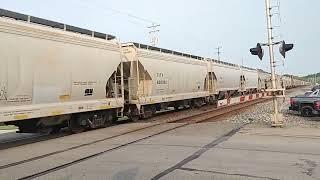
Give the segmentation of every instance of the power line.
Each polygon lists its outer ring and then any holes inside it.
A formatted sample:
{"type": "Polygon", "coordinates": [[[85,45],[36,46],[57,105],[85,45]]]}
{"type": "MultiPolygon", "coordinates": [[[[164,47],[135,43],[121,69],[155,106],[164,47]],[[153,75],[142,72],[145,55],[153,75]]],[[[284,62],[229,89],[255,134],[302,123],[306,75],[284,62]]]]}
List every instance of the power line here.
{"type": "MultiPolygon", "coordinates": [[[[156,23],[156,22],[146,18],[140,17],[136,15],[123,11],[108,7],[104,7],[102,8],[93,4],[90,4],[86,2],[80,0],[80,5],[81,3],[84,7],[89,8],[87,7],[94,9],[98,10],[98,11],[106,14],[109,16],[116,15],[114,14],[124,15],[129,18],[133,20],[149,24],[152,24],[149,26],[145,26],[148,30],[149,29],[148,33],[150,37],[150,43],[152,46],[156,46],[159,41],[158,34],[161,31],[158,29],[160,26],[160,24],[156,23]]],[[[127,21],[136,25],[140,26],[144,26],[142,23],[138,23],[127,19],[127,21]]],[[[78,3],[79,5],[79,2],[77,2],[78,3]]]]}
{"type": "Polygon", "coordinates": [[[115,15],[123,15],[128,18],[125,20],[137,26],[149,29],[148,32],[149,37],[150,35],[150,43],[152,46],[156,46],[159,41],[158,34],[161,31],[158,29],[160,26],[160,24],[155,22],[155,21],[148,19],[149,18],[140,17],[131,13],[123,11],[109,7],[103,6],[99,6],[95,4],[91,3],[89,3],[86,1],[80,0],[75,3],[87,9],[89,9],[87,8],[93,9],[100,13],[102,13],[109,17],[115,15]],[[148,25],[148,26],[146,25],[147,23],[148,25]]]}
{"type": "MultiPolygon", "coordinates": [[[[134,19],[148,23],[155,24],[159,24],[157,23],[156,22],[146,18],[140,17],[136,15],[123,11],[108,7],[103,6],[103,8],[98,6],[96,6],[93,4],[88,3],[81,0],[80,1],[84,6],[85,4],[85,7],[90,7],[96,9],[98,9],[105,12],[108,11],[114,12],[113,13],[109,15],[119,14],[124,15],[130,18],[134,19]]],[[[77,1],[78,4],[80,2],[78,1],[77,1]]]]}

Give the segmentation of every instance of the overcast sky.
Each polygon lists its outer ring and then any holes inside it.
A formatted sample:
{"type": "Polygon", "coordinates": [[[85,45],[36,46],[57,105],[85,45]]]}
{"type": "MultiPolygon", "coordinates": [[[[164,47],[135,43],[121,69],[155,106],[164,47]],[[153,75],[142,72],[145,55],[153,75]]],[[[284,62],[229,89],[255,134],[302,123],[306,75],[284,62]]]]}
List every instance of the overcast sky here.
{"type": "MultiPolygon", "coordinates": [[[[149,43],[148,27],[154,22],[161,24],[159,35],[160,40],[158,46],[206,57],[217,57],[216,47],[222,46],[221,58],[225,61],[238,64],[242,64],[251,67],[269,70],[269,60],[267,54],[262,61],[249,53],[249,49],[255,46],[257,42],[267,42],[264,0],[195,0],[191,1],[181,0],[89,0],[57,0],[53,1],[35,0],[1,0],[0,8],[11,10],[68,24],[116,35],[124,42],[132,41],[143,43],[149,43]]],[[[278,47],[275,48],[278,62],[278,73],[289,73],[299,75],[303,75],[320,72],[319,49],[317,44],[320,39],[320,24],[318,11],[320,6],[320,0],[281,0],[280,12],[281,22],[278,15],[273,16],[274,24],[281,27],[275,29],[276,40],[285,40],[295,44],[294,50],[289,52],[284,67],[278,51],[278,47]]],[[[279,0],[271,0],[275,6],[279,0]]],[[[278,9],[274,8],[272,12],[279,13],[278,9]]]]}

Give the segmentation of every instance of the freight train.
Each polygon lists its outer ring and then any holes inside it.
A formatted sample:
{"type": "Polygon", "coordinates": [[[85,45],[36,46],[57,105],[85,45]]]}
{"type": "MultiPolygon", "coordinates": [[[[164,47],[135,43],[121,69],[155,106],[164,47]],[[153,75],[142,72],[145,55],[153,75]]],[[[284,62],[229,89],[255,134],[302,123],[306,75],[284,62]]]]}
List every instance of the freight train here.
{"type": "MultiPolygon", "coordinates": [[[[270,88],[270,75],[264,71],[203,57],[137,43],[119,43],[114,36],[35,17],[0,9],[0,123],[18,126],[20,132],[58,132],[61,128],[68,127],[75,133],[80,132],[88,128],[96,128],[109,126],[119,118],[128,117],[134,120],[150,117],[157,112],[170,107],[177,109],[187,107],[199,107],[205,104],[214,104],[219,100],[246,94],[251,94],[265,91],[270,88]]],[[[305,82],[289,77],[277,77],[277,88],[294,87],[307,84],[305,82]]]]}

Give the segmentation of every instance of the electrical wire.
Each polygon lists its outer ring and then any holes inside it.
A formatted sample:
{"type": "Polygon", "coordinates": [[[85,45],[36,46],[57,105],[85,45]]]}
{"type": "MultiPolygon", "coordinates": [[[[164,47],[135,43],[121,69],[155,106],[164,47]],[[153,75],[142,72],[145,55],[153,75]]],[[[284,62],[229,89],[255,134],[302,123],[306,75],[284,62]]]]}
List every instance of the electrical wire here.
{"type": "MultiPolygon", "coordinates": [[[[99,12],[102,12],[107,14],[108,16],[117,15],[115,14],[125,15],[125,16],[130,18],[133,19],[146,23],[151,24],[158,24],[156,22],[146,18],[140,17],[131,13],[130,13],[123,11],[108,7],[103,6],[103,9],[101,6],[97,6],[93,4],[88,3],[82,0],[78,0],[77,2],[79,5],[79,1],[84,7],[88,8],[89,7],[93,9],[99,10],[99,12]],[[107,12],[113,12],[111,13],[106,13],[107,12]]],[[[135,22],[129,20],[127,21],[135,24],[138,25],[143,25],[139,23],[134,23],[135,22]]]]}

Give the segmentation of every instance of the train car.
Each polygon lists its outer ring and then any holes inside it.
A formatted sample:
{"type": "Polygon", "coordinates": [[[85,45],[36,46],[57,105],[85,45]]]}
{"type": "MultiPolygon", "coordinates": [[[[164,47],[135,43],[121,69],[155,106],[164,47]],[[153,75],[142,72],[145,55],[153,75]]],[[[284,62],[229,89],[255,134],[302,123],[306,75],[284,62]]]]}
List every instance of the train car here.
{"type": "Polygon", "coordinates": [[[259,86],[258,79],[259,81],[258,73],[257,69],[255,69],[247,67],[241,66],[241,72],[244,77],[245,82],[244,86],[246,93],[258,92],[259,86]]]}
{"type": "Polygon", "coordinates": [[[258,71],[258,90],[261,91],[266,91],[268,88],[271,74],[264,71],[260,69],[256,70],[258,71]]]}
{"type": "Polygon", "coordinates": [[[282,76],[282,80],[283,78],[285,88],[288,89],[292,88],[291,81],[291,77],[289,76],[282,76]]]}
{"type": "Polygon", "coordinates": [[[299,85],[298,81],[300,81],[294,78],[292,78],[292,86],[294,87],[298,87],[299,85]]]}
{"type": "Polygon", "coordinates": [[[285,75],[284,77],[283,75],[284,81],[285,83],[287,88],[290,89],[288,88],[293,88],[302,86],[306,86],[311,85],[311,83],[300,79],[291,75],[285,75]]]}
{"type": "Polygon", "coordinates": [[[207,59],[209,68],[209,73],[210,77],[214,77],[213,78],[212,82],[214,83],[213,88],[214,86],[212,93],[218,95],[214,98],[217,99],[221,99],[226,97],[224,96],[231,96],[240,92],[246,91],[245,90],[245,84],[244,79],[241,75],[241,70],[239,66],[239,65],[234,64],[221,61],[212,59],[207,59]]]}
{"type": "Polygon", "coordinates": [[[276,75],[276,89],[280,90],[284,90],[285,89],[285,85],[283,79],[281,75],[276,75]]]}
{"type": "Polygon", "coordinates": [[[291,85],[293,88],[296,87],[296,82],[295,84],[296,81],[292,75],[291,74],[290,80],[291,78],[291,85]]]}
{"type": "Polygon", "coordinates": [[[67,124],[73,131],[81,131],[86,127],[94,128],[99,126],[103,126],[111,122],[123,108],[124,100],[121,89],[121,63],[120,46],[112,40],[116,37],[56,22],[55,22],[0,9],[0,88],[0,122],[15,125],[19,127],[20,132],[35,132],[47,130],[56,131],[67,124]]]}
{"type": "Polygon", "coordinates": [[[137,43],[124,43],[122,46],[122,51],[127,62],[124,63],[124,78],[128,83],[126,90],[126,100],[130,105],[129,110],[131,118],[147,118],[159,110],[172,106],[177,107],[187,105],[192,105],[201,106],[209,95],[208,87],[206,83],[208,74],[208,68],[207,63],[204,58],[187,54],[137,43]]]}
{"type": "MultiPolygon", "coordinates": [[[[259,81],[260,83],[259,88],[263,91],[267,91],[273,88],[272,87],[271,73],[266,72],[260,69],[258,71],[259,81]]],[[[285,87],[285,82],[282,76],[278,75],[275,76],[276,84],[276,89],[281,90],[283,90],[285,87]]]]}

